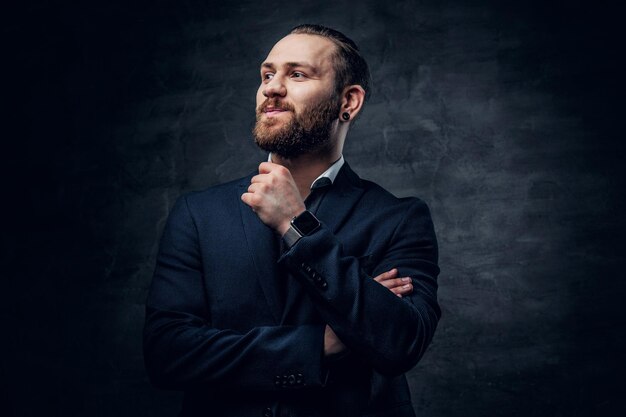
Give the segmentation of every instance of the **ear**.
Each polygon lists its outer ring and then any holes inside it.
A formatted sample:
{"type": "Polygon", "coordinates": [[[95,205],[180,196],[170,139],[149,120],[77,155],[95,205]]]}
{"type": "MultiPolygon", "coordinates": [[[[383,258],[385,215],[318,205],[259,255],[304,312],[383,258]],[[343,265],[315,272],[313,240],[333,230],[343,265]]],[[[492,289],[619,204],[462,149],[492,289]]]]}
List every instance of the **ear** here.
{"type": "Polygon", "coordinates": [[[342,93],[340,113],[338,117],[341,122],[346,122],[354,120],[359,113],[364,103],[365,97],[365,90],[359,85],[350,85],[345,87],[342,93]],[[348,113],[350,116],[348,120],[342,119],[342,113],[348,113]]]}

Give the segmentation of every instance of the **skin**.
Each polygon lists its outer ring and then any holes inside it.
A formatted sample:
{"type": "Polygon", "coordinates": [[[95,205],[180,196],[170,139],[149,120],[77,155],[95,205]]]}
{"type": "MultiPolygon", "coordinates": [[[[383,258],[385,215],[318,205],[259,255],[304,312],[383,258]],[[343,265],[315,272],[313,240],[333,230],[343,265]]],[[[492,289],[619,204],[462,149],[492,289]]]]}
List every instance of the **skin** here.
{"type": "MultiPolygon", "coordinates": [[[[331,147],[327,152],[305,154],[296,158],[288,159],[272,154],[272,162],[264,162],[259,165],[259,174],[253,177],[247,191],[240,198],[257,214],[261,221],[282,236],[289,229],[291,219],[306,210],[304,199],[309,195],[311,183],[333,163],[340,158],[350,123],[359,113],[364,103],[365,92],[360,85],[348,85],[340,94],[341,106],[331,130],[331,147]],[[344,121],[340,116],[344,111],[350,114],[350,121],[344,121]]],[[[305,111],[308,107],[325,99],[332,93],[334,86],[334,70],[332,64],[332,54],[336,47],[330,40],[316,35],[292,34],[282,39],[274,46],[261,66],[261,82],[256,97],[257,109],[269,98],[289,105],[297,112],[305,111]]],[[[373,278],[399,297],[409,294],[412,290],[411,278],[398,276],[398,272],[395,268],[373,278]]],[[[293,112],[275,107],[268,107],[261,118],[272,118],[272,128],[279,128],[295,116],[293,112]]],[[[324,353],[330,355],[342,352],[346,347],[329,326],[325,326],[324,353]]]]}

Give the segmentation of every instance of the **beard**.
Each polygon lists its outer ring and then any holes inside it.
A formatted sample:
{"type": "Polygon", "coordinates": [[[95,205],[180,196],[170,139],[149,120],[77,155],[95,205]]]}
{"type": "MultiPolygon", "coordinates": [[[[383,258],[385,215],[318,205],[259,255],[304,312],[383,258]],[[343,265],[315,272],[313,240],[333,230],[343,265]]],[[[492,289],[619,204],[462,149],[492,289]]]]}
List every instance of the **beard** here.
{"type": "Polygon", "coordinates": [[[286,159],[292,159],[304,154],[315,153],[325,153],[332,148],[331,137],[331,131],[340,109],[340,100],[334,96],[330,96],[316,104],[305,108],[300,112],[296,113],[294,107],[288,103],[282,103],[276,98],[268,99],[256,109],[256,122],[253,132],[255,143],[262,149],[286,159]],[[265,107],[270,106],[293,112],[289,121],[285,122],[271,118],[262,119],[265,107]],[[279,123],[285,123],[280,127],[274,126],[279,123]]]}

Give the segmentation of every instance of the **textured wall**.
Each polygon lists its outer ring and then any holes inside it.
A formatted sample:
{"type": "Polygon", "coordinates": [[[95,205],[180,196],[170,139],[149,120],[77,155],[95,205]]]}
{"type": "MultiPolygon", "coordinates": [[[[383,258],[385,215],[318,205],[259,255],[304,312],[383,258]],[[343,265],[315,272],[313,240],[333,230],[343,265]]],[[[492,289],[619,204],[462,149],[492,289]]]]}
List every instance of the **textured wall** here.
{"type": "Polygon", "coordinates": [[[626,288],[623,271],[624,149],[617,92],[617,12],[570,3],[527,3],[512,8],[501,3],[449,1],[361,2],[361,7],[337,2],[264,3],[244,0],[236,2],[92,2],[88,5],[54,5],[40,0],[4,16],[3,39],[8,42],[4,116],[9,115],[3,139],[6,224],[1,238],[3,350],[0,372],[6,386],[1,397],[10,416],[172,416],[178,407],[179,395],[150,388],[140,355],[143,307],[163,223],[176,196],[248,174],[264,157],[250,140],[259,63],[280,35],[296,24],[313,21],[340,29],[358,42],[373,71],[374,91],[362,117],[350,133],[344,154],[358,174],[381,184],[399,196],[418,195],[429,203],[440,242],[441,261],[440,298],[444,314],[431,349],[409,376],[416,409],[421,416],[602,416],[622,413],[625,328],[622,306],[626,288]]]}

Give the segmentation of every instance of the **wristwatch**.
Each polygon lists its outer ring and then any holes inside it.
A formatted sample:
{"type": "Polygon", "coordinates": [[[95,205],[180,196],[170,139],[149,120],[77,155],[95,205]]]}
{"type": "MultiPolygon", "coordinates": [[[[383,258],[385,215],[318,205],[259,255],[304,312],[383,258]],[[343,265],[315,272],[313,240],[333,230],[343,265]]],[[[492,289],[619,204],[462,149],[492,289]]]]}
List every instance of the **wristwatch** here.
{"type": "Polygon", "coordinates": [[[298,240],[315,232],[321,225],[318,219],[309,211],[305,209],[300,215],[296,216],[291,220],[289,229],[285,233],[282,238],[288,249],[291,248],[298,240]]]}

